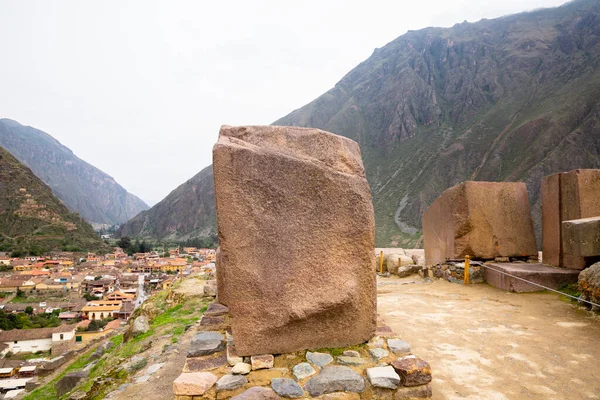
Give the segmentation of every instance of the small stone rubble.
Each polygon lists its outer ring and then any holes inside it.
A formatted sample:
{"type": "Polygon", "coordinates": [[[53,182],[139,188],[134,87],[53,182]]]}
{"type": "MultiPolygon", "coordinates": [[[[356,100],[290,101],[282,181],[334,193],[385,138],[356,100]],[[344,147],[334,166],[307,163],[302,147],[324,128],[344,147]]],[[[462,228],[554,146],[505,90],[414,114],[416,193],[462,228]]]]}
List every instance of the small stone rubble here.
{"type": "MultiPolygon", "coordinates": [[[[213,399],[258,400],[306,398],[317,398],[323,400],[346,400],[430,398],[432,394],[431,385],[431,369],[428,363],[411,354],[410,345],[395,334],[383,321],[379,320],[377,328],[378,336],[373,337],[369,342],[349,348],[333,348],[273,355],[269,354],[239,357],[235,351],[235,344],[228,327],[222,331],[205,331],[202,318],[197,327],[200,332],[194,338],[188,354],[207,353],[203,355],[188,356],[183,372],[173,383],[173,391],[176,400],[206,400],[213,399]]],[[[213,305],[208,310],[219,310],[220,317],[228,318],[224,306],[213,305]]]]}

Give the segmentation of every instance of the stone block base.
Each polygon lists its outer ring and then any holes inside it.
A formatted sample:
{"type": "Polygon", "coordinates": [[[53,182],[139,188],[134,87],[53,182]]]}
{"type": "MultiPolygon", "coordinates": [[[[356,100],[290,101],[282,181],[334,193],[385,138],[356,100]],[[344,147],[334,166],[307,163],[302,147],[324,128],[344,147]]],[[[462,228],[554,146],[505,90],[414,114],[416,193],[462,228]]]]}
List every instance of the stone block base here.
{"type": "Polygon", "coordinates": [[[556,289],[565,284],[576,283],[580,271],[558,268],[553,267],[541,264],[513,263],[489,263],[489,268],[485,268],[486,281],[491,285],[500,289],[515,292],[530,292],[544,290],[544,289],[515,278],[502,274],[503,272],[528,280],[552,289],[556,289]]]}

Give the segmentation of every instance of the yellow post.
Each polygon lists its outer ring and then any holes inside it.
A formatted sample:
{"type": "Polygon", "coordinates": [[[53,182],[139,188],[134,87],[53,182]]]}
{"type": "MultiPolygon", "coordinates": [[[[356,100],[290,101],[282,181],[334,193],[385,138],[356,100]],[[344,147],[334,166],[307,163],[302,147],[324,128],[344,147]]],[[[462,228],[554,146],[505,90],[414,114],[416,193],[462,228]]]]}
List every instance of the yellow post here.
{"type": "Polygon", "coordinates": [[[464,278],[464,283],[465,285],[469,285],[470,283],[470,256],[466,254],[465,259],[464,278]]]}
{"type": "Polygon", "coordinates": [[[383,274],[383,251],[380,251],[380,274],[383,274]]]}

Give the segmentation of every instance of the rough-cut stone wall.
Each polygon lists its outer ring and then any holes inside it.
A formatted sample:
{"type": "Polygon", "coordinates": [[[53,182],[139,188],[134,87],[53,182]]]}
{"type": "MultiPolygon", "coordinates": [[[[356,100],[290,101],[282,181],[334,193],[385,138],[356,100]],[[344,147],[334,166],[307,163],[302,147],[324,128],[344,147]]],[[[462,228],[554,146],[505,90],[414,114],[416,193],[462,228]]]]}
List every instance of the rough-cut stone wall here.
{"type": "Polygon", "coordinates": [[[498,257],[537,257],[537,248],[526,187],[524,183],[510,182],[476,182],[468,181],[448,189],[436,200],[422,216],[426,264],[433,265],[450,260],[463,260],[466,254],[477,259],[494,259],[498,257]]]}
{"type": "Polygon", "coordinates": [[[563,237],[562,222],[567,221],[600,216],[600,170],[588,169],[583,169],[562,173],[554,174],[544,178],[542,184],[542,208],[543,262],[552,266],[576,269],[582,269],[590,265],[591,261],[580,255],[570,254],[563,249],[563,237]]]}
{"type": "Polygon", "coordinates": [[[223,126],[213,152],[216,206],[220,248],[217,269],[219,300],[230,308],[237,352],[242,355],[289,352],[307,348],[334,347],[356,344],[369,340],[376,330],[376,297],[374,252],[374,218],[370,191],[365,176],[358,144],[349,139],[319,130],[293,127],[261,126],[233,127],[223,126]]]}

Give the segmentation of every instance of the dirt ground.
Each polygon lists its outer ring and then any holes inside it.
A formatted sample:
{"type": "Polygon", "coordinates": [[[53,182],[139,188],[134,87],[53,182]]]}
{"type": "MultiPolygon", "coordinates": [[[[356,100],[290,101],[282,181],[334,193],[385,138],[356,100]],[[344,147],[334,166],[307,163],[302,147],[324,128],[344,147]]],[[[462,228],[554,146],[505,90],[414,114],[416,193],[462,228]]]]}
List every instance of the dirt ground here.
{"type": "Polygon", "coordinates": [[[396,333],[411,344],[413,353],[428,361],[432,365],[434,399],[545,399],[600,399],[600,317],[564,300],[560,295],[551,293],[508,293],[485,284],[465,286],[440,280],[425,282],[421,278],[412,276],[407,278],[378,278],[378,312],[396,333]]]}

